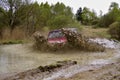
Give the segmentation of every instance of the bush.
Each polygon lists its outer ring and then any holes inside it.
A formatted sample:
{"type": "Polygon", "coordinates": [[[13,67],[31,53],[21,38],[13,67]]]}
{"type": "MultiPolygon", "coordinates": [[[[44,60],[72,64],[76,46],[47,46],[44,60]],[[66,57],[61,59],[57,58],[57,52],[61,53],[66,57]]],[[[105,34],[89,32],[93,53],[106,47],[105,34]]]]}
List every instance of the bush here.
{"type": "Polygon", "coordinates": [[[112,23],[109,27],[109,32],[112,38],[119,40],[120,40],[120,22],[116,22],[112,23]]]}
{"type": "Polygon", "coordinates": [[[76,28],[81,31],[83,28],[80,23],[76,21],[71,21],[73,22],[69,24],[65,27],[72,28],[76,28]]]}
{"type": "Polygon", "coordinates": [[[67,24],[71,23],[68,21],[72,20],[64,15],[58,15],[60,16],[55,16],[53,19],[48,21],[48,26],[51,26],[51,29],[55,29],[58,28],[56,29],[62,28],[66,26],[67,26],[67,24]]]}

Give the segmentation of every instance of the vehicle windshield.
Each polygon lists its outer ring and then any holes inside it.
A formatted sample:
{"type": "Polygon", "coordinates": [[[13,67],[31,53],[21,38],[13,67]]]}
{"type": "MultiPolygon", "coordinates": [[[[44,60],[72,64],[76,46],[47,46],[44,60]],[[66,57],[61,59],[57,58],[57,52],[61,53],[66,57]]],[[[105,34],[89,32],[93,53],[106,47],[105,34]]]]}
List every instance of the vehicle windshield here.
{"type": "Polygon", "coordinates": [[[60,31],[51,31],[48,36],[48,38],[59,38],[64,37],[64,34],[60,31]]]}

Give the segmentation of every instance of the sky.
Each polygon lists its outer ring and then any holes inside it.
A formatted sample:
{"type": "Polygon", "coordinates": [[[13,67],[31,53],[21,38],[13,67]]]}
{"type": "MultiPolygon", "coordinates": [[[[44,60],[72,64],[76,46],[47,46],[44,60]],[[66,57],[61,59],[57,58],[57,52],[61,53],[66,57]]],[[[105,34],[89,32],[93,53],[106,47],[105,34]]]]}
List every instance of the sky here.
{"type": "Polygon", "coordinates": [[[75,12],[80,8],[78,7],[83,7],[81,8],[86,7],[90,8],[90,10],[94,9],[98,15],[101,9],[103,13],[103,14],[107,13],[110,5],[112,1],[113,2],[117,2],[120,6],[120,0],[33,0],[39,2],[39,3],[44,2],[42,3],[48,2],[50,4],[56,4],[58,2],[63,2],[66,6],[70,6],[73,10],[73,13],[77,13],[75,12]]]}

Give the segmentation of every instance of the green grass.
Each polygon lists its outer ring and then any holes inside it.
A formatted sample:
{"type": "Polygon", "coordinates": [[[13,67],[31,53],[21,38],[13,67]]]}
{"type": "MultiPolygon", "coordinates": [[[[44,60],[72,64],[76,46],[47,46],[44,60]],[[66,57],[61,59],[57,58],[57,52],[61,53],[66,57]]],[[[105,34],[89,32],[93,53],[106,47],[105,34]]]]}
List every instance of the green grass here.
{"type": "Polygon", "coordinates": [[[96,35],[102,38],[110,38],[111,36],[105,31],[103,32],[95,32],[96,35]]]}
{"type": "Polygon", "coordinates": [[[2,40],[4,41],[0,41],[0,44],[21,44],[25,42],[22,40],[2,40]]]}
{"type": "Polygon", "coordinates": [[[94,28],[91,26],[81,26],[83,27],[82,34],[85,36],[89,37],[93,37],[96,38],[94,37],[105,38],[110,38],[111,37],[109,33],[108,32],[108,28],[94,28]]]}

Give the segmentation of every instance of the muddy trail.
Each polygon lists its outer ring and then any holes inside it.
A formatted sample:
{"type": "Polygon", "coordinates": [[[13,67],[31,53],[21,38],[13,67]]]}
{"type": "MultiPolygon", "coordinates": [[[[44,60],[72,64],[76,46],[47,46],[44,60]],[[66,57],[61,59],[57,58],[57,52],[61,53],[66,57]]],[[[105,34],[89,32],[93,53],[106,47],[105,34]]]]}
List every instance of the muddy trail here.
{"type": "Polygon", "coordinates": [[[82,71],[75,75],[71,77],[67,78],[60,78],[56,80],[120,80],[120,62],[116,62],[116,63],[107,64],[103,66],[99,65],[97,65],[98,67],[97,68],[93,65],[89,66],[91,67],[92,66],[95,68],[90,68],[92,69],[82,71]]]}
{"type": "MultiPolygon", "coordinates": [[[[57,62],[55,61],[72,60],[77,61],[78,64],[76,65],[71,65],[64,68],[59,68],[59,69],[46,74],[40,78],[39,76],[41,75],[34,75],[37,77],[33,77],[29,75],[25,80],[58,80],[56,79],[65,80],[89,80],[92,76],[92,80],[104,80],[102,79],[108,80],[112,79],[111,77],[116,77],[115,80],[119,80],[120,70],[119,72],[120,66],[119,60],[120,62],[120,48],[119,43],[117,43],[113,44],[111,40],[111,43],[107,41],[106,43],[104,40],[101,40],[97,42],[99,42],[102,44],[104,44],[104,46],[110,48],[104,52],[91,52],[93,53],[87,52],[78,52],[74,51],[57,53],[45,53],[37,51],[32,50],[31,45],[32,44],[26,44],[8,45],[1,45],[0,48],[0,80],[5,79],[5,80],[9,80],[9,77],[15,78],[15,76],[13,76],[22,72],[26,72],[26,71],[35,69],[41,65],[42,66],[48,65],[57,62]],[[85,77],[87,74],[88,78],[85,77]],[[101,74],[98,72],[101,71],[101,74]],[[82,73],[82,77],[81,75],[82,73]],[[104,75],[105,74],[107,75],[104,75]],[[106,77],[103,77],[104,76],[106,77]],[[110,76],[110,79],[109,77],[110,76]]],[[[19,80],[23,80],[25,79],[21,79],[19,80]]],[[[18,80],[20,79],[15,79],[18,80]]],[[[96,39],[95,41],[97,41],[96,39]]]]}

